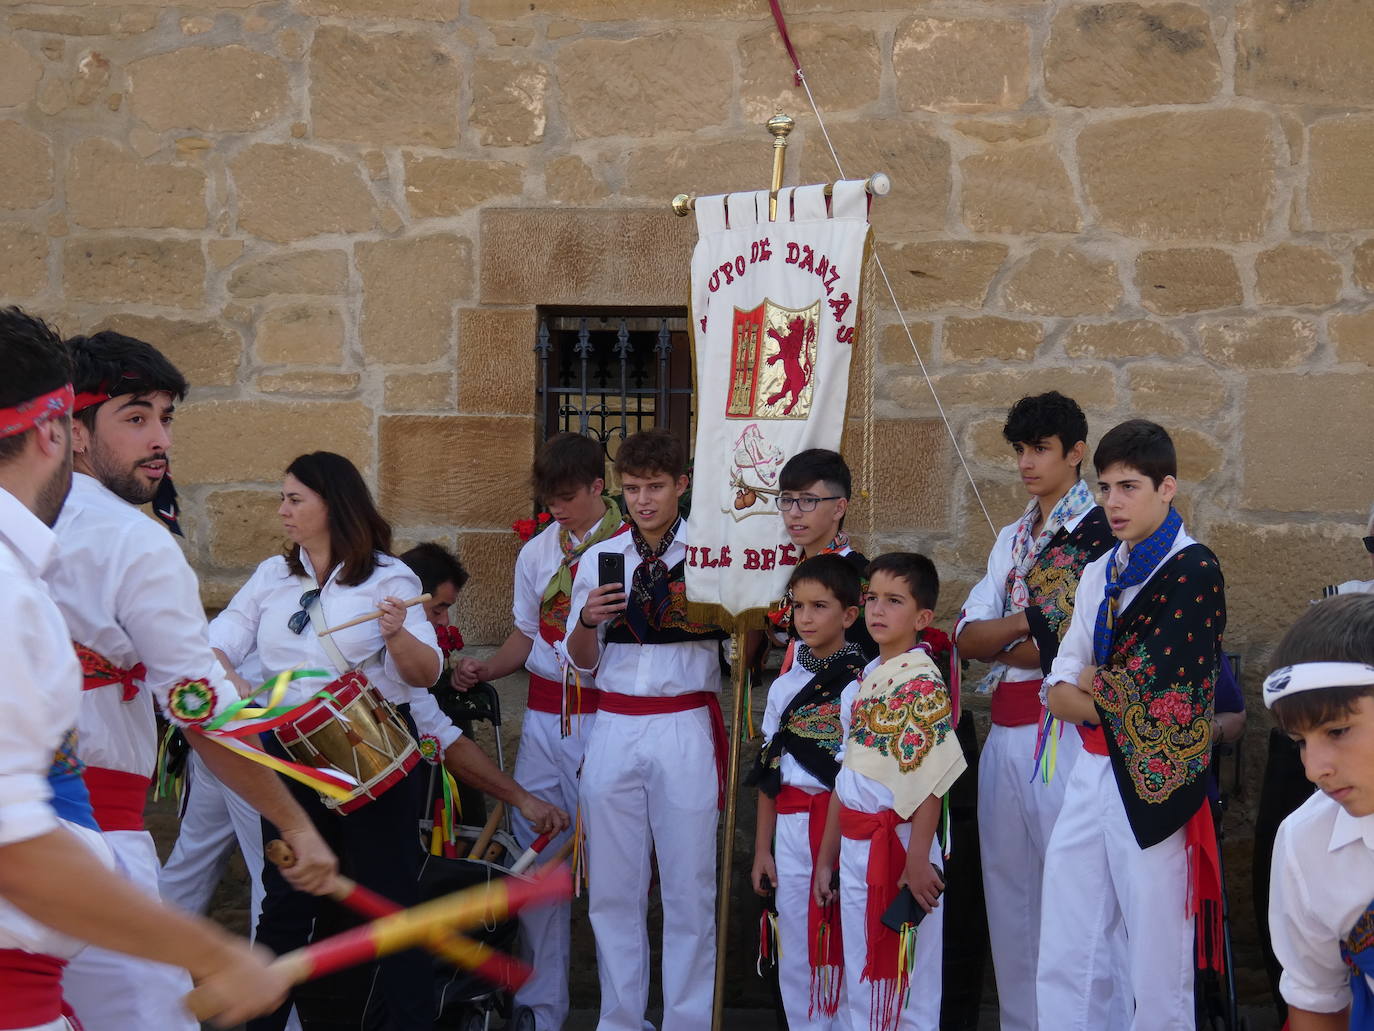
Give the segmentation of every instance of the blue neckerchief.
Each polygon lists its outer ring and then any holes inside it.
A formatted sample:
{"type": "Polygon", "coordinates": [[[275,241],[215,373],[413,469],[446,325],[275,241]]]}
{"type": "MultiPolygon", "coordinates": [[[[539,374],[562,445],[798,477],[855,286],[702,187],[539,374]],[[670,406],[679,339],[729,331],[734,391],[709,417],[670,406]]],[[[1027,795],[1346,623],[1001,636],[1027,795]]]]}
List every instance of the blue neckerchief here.
{"type": "Polygon", "coordinates": [[[1350,983],[1352,994],[1352,1004],[1349,1027],[1354,1031],[1366,1031],[1374,1027],[1374,996],[1366,976],[1374,976],[1374,902],[1371,902],[1354,926],[1349,935],[1341,944],[1341,956],[1351,970],[1350,983]]]}
{"type": "Polygon", "coordinates": [[[1143,583],[1150,577],[1167,555],[1182,525],[1182,518],[1172,506],[1164,521],[1156,531],[1132,548],[1125,570],[1118,573],[1117,557],[1121,542],[1114,546],[1108,559],[1106,589],[1097,614],[1094,632],[1094,663],[1099,666],[1105,663],[1112,646],[1117,601],[1122,591],[1143,583]]]}
{"type": "Polygon", "coordinates": [[[55,752],[52,764],[48,773],[48,781],[53,794],[50,804],[58,817],[66,821],[91,830],[100,830],[93,815],[88,791],[82,778],[85,765],[76,755],[77,732],[73,729],[68,731],[62,743],[55,752]]]}

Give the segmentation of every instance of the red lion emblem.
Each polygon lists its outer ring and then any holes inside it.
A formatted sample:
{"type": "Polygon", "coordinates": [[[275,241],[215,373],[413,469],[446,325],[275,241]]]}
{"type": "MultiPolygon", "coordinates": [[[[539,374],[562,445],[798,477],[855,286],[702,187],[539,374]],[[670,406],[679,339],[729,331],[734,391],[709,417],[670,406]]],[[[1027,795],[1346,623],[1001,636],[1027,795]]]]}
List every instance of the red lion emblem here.
{"type": "Polygon", "coordinates": [[[778,351],[767,358],[766,363],[770,365],[782,360],[784,369],[784,379],[780,389],[766,400],[765,404],[770,407],[776,404],[786,396],[790,395],[790,399],[781,414],[788,415],[800,400],[802,392],[810,382],[813,369],[809,351],[804,344],[808,321],[801,316],[794,316],[788,320],[786,335],[770,327],[766,334],[778,344],[778,351]]]}

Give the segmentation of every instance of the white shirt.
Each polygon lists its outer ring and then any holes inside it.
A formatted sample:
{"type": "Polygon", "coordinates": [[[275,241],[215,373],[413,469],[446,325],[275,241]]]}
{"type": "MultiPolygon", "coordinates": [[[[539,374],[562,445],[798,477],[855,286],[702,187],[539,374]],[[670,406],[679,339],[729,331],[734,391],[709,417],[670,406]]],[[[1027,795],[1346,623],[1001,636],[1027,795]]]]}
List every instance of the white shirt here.
{"type": "MultiPolygon", "coordinates": [[[[854,681],[842,692],[840,706],[842,733],[841,745],[837,758],[842,764],[836,779],[835,792],[843,806],[853,810],[868,813],[877,813],[894,808],[894,797],[890,789],[877,781],[844,765],[843,760],[847,750],[847,743],[852,720],[854,705],[861,686],[860,681],[854,681]]],[[[879,657],[869,662],[862,673],[865,677],[884,661],[879,657]]]]}
{"type": "MultiPolygon", "coordinates": [[[[703,690],[720,692],[718,640],[706,639],[669,644],[645,645],[605,642],[606,622],[598,626],[599,663],[594,666],[599,688],[604,691],[646,697],[669,697],[703,690]]],[[[571,633],[591,591],[598,585],[598,554],[619,552],[625,556],[626,591],[640,562],[630,531],[595,545],[583,554],[575,578],[567,631],[571,633]]],[[[670,570],[686,558],[686,520],[679,525],[677,535],[662,557],[670,570]]],[[[576,666],[580,672],[591,672],[576,666]]]]}
{"type": "MultiPolygon", "coordinates": [[[[813,679],[814,674],[804,668],[800,662],[796,662],[787,672],[780,675],[773,681],[768,690],[765,711],[760,728],[766,743],[778,731],[782,714],[801,690],[813,679]]],[[[812,793],[830,790],[825,785],[813,776],[786,750],[781,757],[779,771],[783,785],[794,786],[812,793]]],[[[847,734],[847,723],[843,730],[847,734]]],[[[844,710],[843,699],[840,707],[844,710]]]]}
{"type": "Polygon", "coordinates": [[[1354,817],[1319,790],[1282,822],[1276,837],[1272,859],[1269,921],[1274,952],[1283,969],[1279,990],[1289,1005],[1320,1013],[1338,1012],[1351,1003],[1349,972],[1340,955],[1340,946],[1374,897],[1374,816],[1354,817]]]}
{"type": "Polygon", "coordinates": [[[82,760],[89,765],[150,777],[154,771],[157,748],[153,698],[166,713],[169,689],[184,679],[202,679],[211,684],[217,713],[239,697],[210,648],[197,579],[169,531],[87,475],[75,473],[70,494],[55,527],[60,554],[44,576],[66,622],[70,638],[127,670],[142,662],[147,671],[136,697],[124,703],[121,685],[110,685],[81,693],[79,728],[82,760]]]}
{"type": "MultiPolygon", "coordinates": [[[[1006,585],[1013,566],[1012,546],[1020,519],[1001,529],[989,554],[986,574],[972,589],[964,603],[954,630],[955,639],[968,622],[999,619],[1007,615],[1005,608],[1006,585]]],[[[1040,667],[1022,667],[1009,664],[1004,682],[1017,683],[1041,679],[1040,667]]],[[[1064,524],[1065,530],[1072,532],[1092,509],[1089,508],[1064,524]]]]}
{"type": "MultiPolygon", "coordinates": [[[[278,555],[263,561],[225,609],[210,623],[209,640],[238,668],[255,651],[266,676],[295,667],[328,671],[330,681],[346,671],[337,670],[310,622],[298,636],[288,626],[306,589],[288,568],[285,557],[278,555]]],[[[459,738],[459,729],[441,713],[427,686],[417,687],[405,682],[384,646],[378,622],[374,619],[331,635],[339,651],[351,667],[359,664],[373,686],[394,705],[409,704],[419,732],[437,737],[443,750],[459,738]]],[[[348,587],[337,582],[341,567],[334,568],[318,597],[325,622],[331,627],[376,610],[382,597],[410,598],[422,593],[418,577],[399,559],[379,554],[373,574],[361,584],[348,587]]],[[[403,627],[441,658],[436,635],[422,605],[408,607],[403,627]]],[[[284,701],[300,705],[325,685],[319,678],[302,678],[289,684],[284,701]]],[[[302,551],[301,562],[312,585],[317,582],[307,554],[302,551]]]]}
{"type": "MultiPolygon", "coordinates": [[[[558,650],[540,635],[540,611],[544,590],[562,562],[562,550],[559,543],[559,527],[556,523],[547,527],[522,546],[516,562],[512,611],[515,628],[533,642],[525,667],[528,671],[547,680],[562,682],[563,662],[558,650]]],[[[589,674],[582,678],[583,687],[596,687],[589,674]]],[[[571,542],[575,548],[583,538],[570,534],[571,542]]]]}
{"type": "MultiPolygon", "coordinates": [[[[1109,551],[1085,567],[1075,592],[1074,613],[1049,673],[1044,679],[1041,690],[1042,703],[1046,700],[1049,687],[1060,682],[1076,684],[1081,671],[1094,662],[1093,640],[1097,615],[1106,590],[1108,563],[1113,561],[1113,551],[1109,551]]],[[[1167,560],[1185,548],[1196,543],[1181,525],[1171,547],[1147,581],[1122,590],[1115,609],[1118,615],[1123,614],[1141,590],[1152,581],[1167,560]]],[[[1115,554],[1118,571],[1124,570],[1129,560],[1129,549],[1123,545],[1115,554]]]]}

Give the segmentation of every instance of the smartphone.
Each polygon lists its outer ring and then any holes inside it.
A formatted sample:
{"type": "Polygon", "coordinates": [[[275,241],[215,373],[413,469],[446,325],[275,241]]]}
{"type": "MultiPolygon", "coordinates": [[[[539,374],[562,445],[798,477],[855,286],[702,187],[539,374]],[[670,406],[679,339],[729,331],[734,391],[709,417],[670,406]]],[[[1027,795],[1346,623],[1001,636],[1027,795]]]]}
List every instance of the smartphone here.
{"type": "Polygon", "coordinates": [[[603,586],[609,584],[625,584],[625,557],[623,553],[617,552],[603,552],[598,555],[598,586],[603,586]]]}
{"type": "MultiPolygon", "coordinates": [[[[914,927],[918,926],[927,914],[925,909],[915,898],[909,887],[903,886],[898,895],[880,918],[883,925],[895,932],[900,932],[904,924],[914,927]]],[[[943,883],[945,873],[939,866],[931,864],[943,883]]],[[[938,895],[944,895],[942,890],[938,895]]]]}

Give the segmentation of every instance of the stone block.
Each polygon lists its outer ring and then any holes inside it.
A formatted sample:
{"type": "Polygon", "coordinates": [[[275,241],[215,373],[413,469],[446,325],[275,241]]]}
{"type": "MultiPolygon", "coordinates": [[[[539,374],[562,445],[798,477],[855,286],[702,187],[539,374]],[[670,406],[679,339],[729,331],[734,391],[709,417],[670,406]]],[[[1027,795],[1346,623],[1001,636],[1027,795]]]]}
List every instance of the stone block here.
{"type": "MultiPolygon", "coordinates": [[[[878,361],[889,366],[916,366],[916,360],[912,347],[913,341],[925,363],[929,363],[933,357],[933,323],[908,319],[907,327],[911,335],[910,340],[900,323],[887,326],[883,329],[879,341],[878,361]]],[[[857,354],[851,367],[851,378],[858,374],[862,359],[857,354]]]]}
{"type": "Polygon", "coordinates": [[[1195,366],[1176,363],[1164,364],[1134,363],[1126,367],[1130,412],[1137,417],[1148,418],[1170,428],[1176,425],[1192,424],[1216,414],[1228,400],[1227,386],[1218,374],[1205,366],[1195,366]]]}
{"type": "MultiPolygon", "coordinates": [[[[875,527],[880,531],[919,529],[943,529],[949,522],[948,470],[951,462],[949,440],[943,425],[938,419],[877,419],[874,426],[873,484],[862,484],[856,474],[855,490],[868,489],[873,498],[875,527]]],[[[862,469],[859,435],[851,433],[852,447],[845,453],[857,475],[862,469]]],[[[867,520],[860,517],[857,528],[866,528],[867,520]]]]}
{"type": "MultiPolygon", "coordinates": [[[[879,100],[883,60],[877,37],[871,28],[842,21],[802,21],[790,26],[790,34],[798,53],[805,54],[807,76],[820,108],[828,114],[861,110],[879,100]]],[[[791,110],[796,102],[793,68],[784,48],[780,46],[776,28],[772,25],[739,39],[741,77],[740,100],[746,124],[763,124],[776,112],[791,110]]]]}
{"type": "Polygon", "coordinates": [[[185,308],[200,308],[205,300],[205,261],[200,241],[117,237],[72,237],[63,244],[63,280],[66,296],[70,299],[97,302],[143,303],[185,308]]]}
{"type": "Polygon", "coordinates": [[[532,416],[382,416],[379,428],[380,479],[379,494],[382,509],[396,524],[473,527],[507,530],[514,520],[529,514],[529,494],[523,489],[535,448],[532,416]]]}
{"type": "MultiPolygon", "coordinates": [[[[964,405],[1004,412],[1019,398],[1054,389],[1072,397],[1084,408],[1111,408],[1116,404],[1115,371],[1110,365],[1080,363],[1070,367],[1058,367],[1035,364],[1022,368],[1006,368],[977,372],[944,373],[935,377],[935,390],[946,408],[964,405]]],[[[878,383],[878,397],[919,412],[933,409],[929,391],[919,374],[886,376],[878,383]]]]}
{"type": "Polygon", "coordinates": [[[1374,105],[1374,82],[1368,73],[1368,56],[1374,48],[1374,9],[1359,0],[1325,0],[1321,3],[1262,0],[1243,0],[1236,4],[1236,92],[1281,104],[1347,107],[1374,105]]]}
{"type": "Polygon", "coordinates": [[[471,78],[471,101],[468,112],[468,121],[476,130],[483,146],[526,146],[543,141],[547,120],[547,98],[551,76],[549,68],[541,62],[482,59],[475,64],[471,78]]]}
{"type": "Polygon", "coordinates": [[[399,19],[447,22],[459,17],[462,0],[299,0],[297,6],[304,14],[329,18],[347,18],[374,19],[389,22],[394,19],[399,19]]]}
{"type": "Polygon", "coordinates": [[[1001,290],[1003,305],[1010,310],[1032,314],[1065,316],[1107,313],[1115,309],[1122,299],[1123,291],[1115,263],[1109,259],[1096,259],[1076,248],[1038,248],[1013,268],[1001,290]]]}
{"type": "Polygon", "coordinates": [[[978,18],[961,19],[917,16],[898,25],[893,42],[892,57],[898,105],[904,111],[922,110],[961,113],[1019,109],[1029,97],[1030,35],[1028,25],[1019,21],[978,18]]]}
{"type": "Polygon", "coordinates": [[[1317,346],[1317,324],[1311,320],[1288,317],[1238,317],[1205,322],[1199,326],[1202,353],[1217,364],[1242,369],[1290,367],[1301,363],[1313,353],[1317,346]]]}
{"type": "Polygon", "coordinates": [[[407,152],[404,156],[406,202],[411,215],[417,218],[453,216],[482,205],[494,197],[518,197],[522,192],[522,165],[507,162],[420,156],[407,152]]]}
{"type": "Polygon", "coordinates": [[[310,105],[314,135],[319,138],[345,140],[371,145],[412,144],[448,148],[458,141],[458,99],[460,92],[460,69],[435,36],[409,32],[359,33],[338,25],[321,25],[316,31],[310,53],[310,105]]]}
{"type": "Polygon", "coordinates": [[[118,313],[103,319],[90,328],[90,332],[110,330],[150,343],[164,354],[186,377],[193,390],[209,386],[228,386],[236,383],[244,348],[241,336],[235,329],[218,322],[183,320],[118,313]]]}
{"type": "MultiPolygon", "coordinates": [[[[495,644],[503,642],[510,631],[514,566],[521,542],[514,532],[505,527],[504,531],[459,533],[456,553],[471,576],[471,584],[459,595],[455,611],[456,624],[461,627],[466,644],[495,644]]],[[[527,502],[525,514],[530,510],[527,502]]]]}
{"type": "Polygon", "coordinates": [[[1374,239],[1364,241],[1354,249],[1354,275],[1356,283],[1367,291],[1374,292],[1374,239]]]}
{"type": "Polygon", "coordinates": [[[1208,435],[1190,427],[1177,425],[1168,430],[1175,446],[1180,480],[1194,484],[1204,482],[1222,467],[1223,450],[1218,441],[1208,435]]]}
{"type": "Polygon", "coordinates": [[[1322,587],[1368,574],[1368,565],[1357,565],[1358,530],[1338,523],[1260,524],[1250,521],[1221,521],[1210,524],[1205,541],[1218,556],[1226,583],[1228,616],[1227,647],[1267,648],[1276,643],[1313,600],[1321,597],[1322,587]]]}
{"type": "Polygon", "coordinates": [[[536,360],[533,348],[536,338],[536,319],[532,308],[521,311],[466,309],[459,313],[458,338],[458,410],[464,413],[523,414],[531,412],[535,399],[536,360]]]}
{"type": "Polygon", "coordinates": [[[257,387],[262,393],[310,395],[341,395],[355,394],[359,387],[361,378],[359,373],[311,371],[279,373],[258,376],[257,387]]]}
{"type": "Polygon", "coordinates": [[[987,464],[1000,467],[1009,467],[1014,458],[1014,451],[1003,435],[1005,420],[1002,416],[977,420],[968,426],[963,436],[963,450],[966,457],[987,464]]]}
{"type": "Polygon", "coordinates": [[[324,448],[346,456],[366,474],[373,464],[373,415],[363,402],[334,400],[328,402],[216,400],[189,402],[177,410],[176,443],[173,451],[178,476],[188,483],[225,484],[252,482],[279,484],[286,466],[299,455],[324,448]]]}
{"type": "Polygon", "coordinates": [[[315,302],[301,302],[269,308],[262,316],[257,326],[254,351],[258,361],[265,364],[335,365],[342,361],[345,329],[341,313],[334,305],[315,302]]]}
{"type": "Polygon", "coordinates": [[[28,226],[15,223],[0,223],[0,291],[8,301],[39,296],[47,291],[49,277],[47,263],[49,244],[45,235],[28,226]]]}
{"type": "Polygon", "coordinates": [[[12,39],[0,40],[0,107],[16,107],[32,99],[42,75],[42,64],[19,43],[12,39]]]}
{"type": "Polygon", "coordinates": [[[164,228],[197,229],[207,226],[205,194],[206,176],[201,170],[188,166],[145,162],[110,141],[92,138],[78,142],[71,148],[66,175],[67,211],[73,222],[91,229],[120,228],[164,228]]]}
{"type": "Polygon", "coordinates": [[[348,274],[348,254],[340,250],[273,252],[264,257],[246,262],[233,272],[228,282],[228,293],[237,298],[256,298],[282,294],[315,295],[333,295],[346,293],[348,274]]]}
{"type": "Polygon", "coordinates": [[[472,258],[470,241],[456,235],[434,235],[358,244],[355,252],[363,286],[363,307],[361,331],[364,354],[370,360],[394,364],[425,364],[452,353],[453,305],[471,296],[472,258]]]}
{"type": "Polygon", "coordinates": [[[0,208],[16,210],[33,208],[45,203],[53,196],[54,169],[51,147],[46,137],[14,121],[0,121],[0,208]]]}
{"type": "Polygon", "coordinates": [[[393,412],[422,411],[455,411],[455,393],[453,375],[449,372],[401,373],[386,376],[385,381],[384,403],[386,409],[393,412]]]}
{"type": "Polygon", "coordinates": [[[716,141],[693,141],[660,144],[649,141],[634,147],[628,152],[624,184],[617,196],[640,198],[663,204],[678,192],[691,192],[702,196],[756,189],[760,182],[758,154],[735,139],[716,141]]]}
{"type": "Polygon", "coordinates": [[[1186,351],[1187,345],[1179,335],[1162,324],[1148,320],[1142,319],[1117,322],[1075,324],[1064,339],[1065,352],[1069,357],[1110,359],[1123,358],[1178,357],[1186,351]]]}
{"type": "Polygon", "coordinates": [[[1374,307],[1361,312],[1334,314],[1330,317],[1328,326],[1338,361],[1360,363],[1366,366],[1374,366],[1374,307]]]}
{"type": "Polygon", "coordinates": [[[1081,217],[1068,174],[1052,143],[1032,142],[1024,144],[996,147],[964,159],[960,163],[962,175],[961,211],[963,222],[974,232],[1025,234],[1047,232],[1075,232],[1081,227],[1081,217]]]}
{"type": "Polygon", "coordinates": [[[209,542],[209,558],[212,565],[224,569],[250,569],[280,550],[287,540],[277,510],[281,502],[277,492],[262,490],[217,490],[208,494],[204,503],[209,542]]]}
{"type": "Polygon", "coordinates": [[[107,9],[85,8],[77,12],[60,12],[16,11],[9,15],[8,23],[11,30],[24,30],[68,36],[112,36],[123,38],[145,32],[155,27],[158,10],[154,6],[107,9]]]}
{"type": "Polygon", "coordinates": [[[1336,303],[1344,283],[1340,262],[1325,251],[1295,244],[1281,244],[1257,255],[1255,263],[1257,281],[1256,294],[1260,303],[1289,306],[1322,306],[1336,303]]]}
{"type": "Polygon", "coordinates": [[[734,77],[732,56],[723,40],[711,35],[672,31],[656,33],[648,32],[627,40],[584,38],[571,41],[558,49],[555,74],[558,82],[561,108],[573,136],[580,139],[611,136],[648,137],[658,133],[666,118],[675,130],[687,132],[717,125],[722,112],[729,110],[734,77]]]}
{"type": "Polygon", "coordinates": [[[187,47],[133,61],[127,68],[130,104],[133,115],[155,131],[193,129],[210,132],[248,132],[269,124],[287,111],[290,101],[287,69],[272,57],[238,45],[220,47],[187,47]]]}
{"type": "Polygon", "coordinates": [[[212,239],[207,242],[207,253],[210,260],[215,269],[223,269],[234,263],[242,255],[244,248],[244,241],[240,239],[212,239]]]}
{"type": "Polygon", "coordinates": [[[1189,3],[1140,4],[1129,2],[1063,7],[1054,18],[1044,54],[1046,91],[1057,102],[1077,107],[1102,108],[1143,105],[1205,103],[1215,95],[1221,83],[1221,63],[1206,9],[1189,3]]]}
{"type": "Polygon", "coordinates": [[[1242,302],[1242,289],[1234,261],[1226,252],[1211,248],[1173,248],[1140,252],[1136,262],[1136,278],[1142,305],[1156,314],[1171,315],[1236,306],[1242,302]]]}
{"type": "Polygon", "coordinates": [[[998,243],[947,240],[892,246],[885,260],[899,304],[906,310],[926,311],[945,307],[982,308],[986,302],[990,286],[1008,253],[1008,247],[998,243]]]}
{"type": "Polygon", "coordinates": [[[968,137],[991,144],[1023,142],[1043,137],[1048,131],[1052,124],[1049,118],[1042,116],[1013,117],[993,116],[989,117],[966,119],[954,123],[955,130],[968,137]]]}
{"type": "Polygon", "coordinates": [[[1038,322],[1012,320],[994,316],[980,316],[972,318],[951,317],[945,320],[943,336],[943,353],[947,362],[981,362],[987,360],[1003,360],[1030,361],[1043,339],[1043,329],[1038,322]]]}
{"type": "Polygon", "coordinates": [[[1317,123],[1310,132],[1308,190],[1307,196],[1311,225],[1313,229],[1338,231],[1374,227],[1374,117],[1341,116],[1317,123]]]}
{"type": "Polygon", "coordinates": [[[1172,239],[1238,241],[1256,240],[1264,232],[1275,198],[1274,119],[1259,112],[1232,109],[1174,112],[1127,117],[1088,125],[1078,137],[1079,171],[1087,199],[1097,210],[1102,227],[1149,240],[1172,239]]]}
{"type": "Polygon", "coordinates": [[[228,165],[239,197],[238,227],[273,243],[289,242],[320,234],[361,232],[371,229],[376,216],[374,200],[357,166],[325,151],[297,144],[254,144],[238,154],[228,165]]]}
{"type": "Polygon", "coordinates": [[[682,305],[688,296],[690,257],[697,238],[693,224],[672,214],[666,204],[650,209],[485,209],[481,214],[480,229],[483,251],[480,276],[480,299],[483,304],[682,305]]]}
{"type": "Polygon", "coordinates": [[[570,153],[550,160],[545,170],[545,196],[552,203],[583,207],[599,204],[610,198],[611,190],[592,167],[581,157],[570,153]]]}

